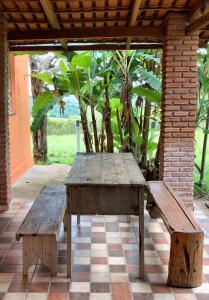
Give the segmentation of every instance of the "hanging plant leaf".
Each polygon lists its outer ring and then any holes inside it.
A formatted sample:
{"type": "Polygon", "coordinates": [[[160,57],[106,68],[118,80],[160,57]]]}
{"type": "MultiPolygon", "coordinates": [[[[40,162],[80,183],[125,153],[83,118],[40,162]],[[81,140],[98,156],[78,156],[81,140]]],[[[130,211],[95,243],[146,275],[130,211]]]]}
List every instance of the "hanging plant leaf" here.
{"type": "Polygon", "coordinates": [[[31,76],[40,80],[48,84],[53,84],[53,80],[51,75],[46,73],[34,73],[32,74],[31,75],[31,76]]]}
{"type": "Polygon", "coordinates": [[[142,77],[150,86],[151,87],[156,90],[159,91],[161,90],[161,82],[156,76],[153,72],[149,72],[147,71],[143,68],[139,67],[137,70],[137,71],[142,77]]]}
{"type": "Polygon", "coordinates": [[[161,103],[161,92],[157,91],[154,91],[150,89],[145,88],[141,86],[140,86],[133,88],[133,93],[137,94],[136,95],[145,97],[148,101],[153,102],[155,102],[159,107],[161,103]]]}

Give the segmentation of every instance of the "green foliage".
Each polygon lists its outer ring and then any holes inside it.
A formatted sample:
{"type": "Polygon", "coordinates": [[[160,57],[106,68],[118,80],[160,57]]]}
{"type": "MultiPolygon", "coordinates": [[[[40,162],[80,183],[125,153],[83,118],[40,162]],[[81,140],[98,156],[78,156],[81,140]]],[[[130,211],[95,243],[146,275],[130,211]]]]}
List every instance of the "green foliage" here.
{"type": "Polygon", "coordinates": [[[31,127],[32,132],[37,132],[39,129],[44,116],[48,113],[48,111],[52,109],[54,104],[56,103],[56,98],[50,91],[46,91],[44,92],[38,96],[33,105],[32,113],[33,119],[31,127]]]}
{"type": "Polygon", "coordinates": [[[147,88],[141,87],[143,86],[138,86],[133,89],[133,93],[134,93],[139,96],[143,96],[144,97],[151,102],[155,102],[159,107],[161,103],[161,92],[152,90],[147,88]]]}
{"type": "Polygon", "coordinates": [[[52,76],[50,74],[44,73],[33,73],[35,74],[31,74],[31,76],[40,80],[44,82],[45,83],[49,84],[53,84],[52,76]]]}
{"type": "Polygon", "coordinates": [[[149,84],[151,88],[153,88],[155,90],[160,91],[161,89],[161,82],[157,77],[152,71],[147,71],[143,68],[142,67],[138,67],[137,71],[142,77],[145,81],[145,82],[149,84]]]}
{"type": "Polygon", "coordinates": [[[75,124],[76,120],[80,120],[80,116],[76,117],[78,118],[65,119],[61,118],[48,118],[47,127],[47,134],[50,135],[59,135],[57,136],[64,135],[68,135],[75,134],[76,129],[75,124]]]}

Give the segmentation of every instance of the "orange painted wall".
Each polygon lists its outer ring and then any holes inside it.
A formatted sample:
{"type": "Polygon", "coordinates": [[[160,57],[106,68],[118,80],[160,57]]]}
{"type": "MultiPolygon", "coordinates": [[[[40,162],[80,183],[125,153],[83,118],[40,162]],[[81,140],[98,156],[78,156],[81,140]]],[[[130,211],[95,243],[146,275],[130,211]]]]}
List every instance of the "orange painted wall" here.
{"type": "Polygon", "coordinates": [[[25,56],[10,57],[10,70],[11,78],[10,82],[11,86],[11,109],[9,117],[10,139],[10,161],[11,183],[14,184],[18,178],[22,175],[29,169],[33,166],[33,159],[31,146],[30,131],[29,101],[29,97],[28,72],[28,56],[24,55],[25,56]]]}

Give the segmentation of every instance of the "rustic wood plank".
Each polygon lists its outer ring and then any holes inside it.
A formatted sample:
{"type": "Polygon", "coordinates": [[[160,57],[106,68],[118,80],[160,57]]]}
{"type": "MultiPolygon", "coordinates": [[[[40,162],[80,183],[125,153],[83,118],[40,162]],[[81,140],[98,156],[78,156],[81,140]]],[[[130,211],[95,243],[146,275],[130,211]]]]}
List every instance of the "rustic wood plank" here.
{"type": "Polygon", "coordinates": [[[73,165],[66,181],[66,185],[104,185],[115,186],[113,185],[122,186],[142,186],[147,185],[144,178],[132,154],[130,153],[106,153],[82,154],[77,154],[73,165]]]}
{"type": "Polygon", "coordinates": [[[39,234],[40,235],[54,234],[57,235],[59,231],[62,221],[66,207],[66,187],[63,185],[56,185],[54,186],[44,187],[39,194],[18,230],[16,234],[16,239],[19,240],[21,236],[31,235],[35,236],[39,234]]]}
{"type": "Polygon", "coordinates": [[[66,39],[70,40],[77,39],[75,40],[82,39],[98,39],[103,40],[106,38],[117,38],[140,37],[147,37],[145,38],[154,37],[162,37],[164,32],[164,26],[142,26],[140,27],[136,26],[130,27],[102,27],[102,36],[99,28],[88,27],[90,28],[76,28],[66,29],[58,30],[60,29],[28,30],[10,30],[8,33],[8,41],[16,41],[21,40],[19,41],[34,40],[49,40],[66,39]]]}
{"type": "Polygon", "coordinates": [[[71,208],[72,214],[89,215],[93,214],[108,215],[121,215],[132,214],[138,215],[138,198],[137,187],[127,186],[123,187],[119,187],[115,186],[112,187],[108,186],[80,186],[76,185],[71,187],[72,192],[71,204],[71,208]]]}
{"type": "Polygon", "coordinates": [[[185,212],[172,195],[171,193],[164,184],[163,182],[154,181],[148,183],[148,188],[161,212],[161,215],[167,227],[170,232],[177,231],[192,231],[197,230],[197,225],[194,226],[193,222],[191,222],[192,217],[190,211],[189,213],[188,208],[186,214],[185,213],[185,212]],[[187,213],[189,217],[186,217],[187,213]]]}

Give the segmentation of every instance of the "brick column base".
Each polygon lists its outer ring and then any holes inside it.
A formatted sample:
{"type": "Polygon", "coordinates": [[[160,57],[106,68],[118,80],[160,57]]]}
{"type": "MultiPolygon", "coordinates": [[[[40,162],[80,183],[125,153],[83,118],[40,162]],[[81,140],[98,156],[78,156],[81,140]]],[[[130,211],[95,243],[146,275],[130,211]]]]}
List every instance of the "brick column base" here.
{"type": "Polygon", "coordinates": [[[193,183],[194,161],[194,146],[195,120],[197,96],[197,52],[199,41],[198,35],[194,34],[190,36],[185,35],[186,15],[172,13],[168,15],[166,25],[166,33],[163,45],[163,88],[162,111],[160,161],[160,179],[169,183],[188,207],[193,208],[193,183]]]}
{"type": "Polygon", "coordinates": [[[8,111],[8,58],[7,35],[7,25],[6,21],[2,18],[0,18],[0,210],[4,210],[8,208],[8,204],[10,199],[10,175],[9,154],[9,134],[8,111]]]}

